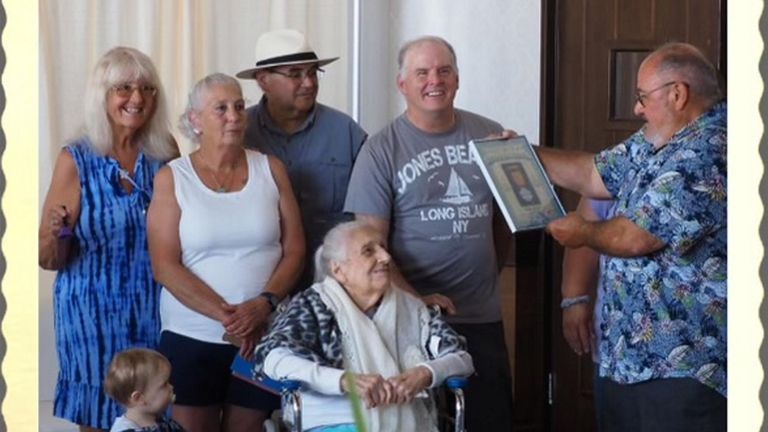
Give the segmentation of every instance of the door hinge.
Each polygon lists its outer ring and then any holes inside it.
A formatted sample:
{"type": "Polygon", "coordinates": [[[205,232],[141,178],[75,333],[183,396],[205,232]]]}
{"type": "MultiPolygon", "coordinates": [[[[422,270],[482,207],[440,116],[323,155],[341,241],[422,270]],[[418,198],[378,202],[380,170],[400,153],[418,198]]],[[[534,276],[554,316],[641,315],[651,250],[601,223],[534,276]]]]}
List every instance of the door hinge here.
{"type": "Polygon", "coordinates": [[[551,371],[548,375],[548,403],[550,406],[553,405],[554,399],[554,382],[555,378],[553,373],[551,371]]]}

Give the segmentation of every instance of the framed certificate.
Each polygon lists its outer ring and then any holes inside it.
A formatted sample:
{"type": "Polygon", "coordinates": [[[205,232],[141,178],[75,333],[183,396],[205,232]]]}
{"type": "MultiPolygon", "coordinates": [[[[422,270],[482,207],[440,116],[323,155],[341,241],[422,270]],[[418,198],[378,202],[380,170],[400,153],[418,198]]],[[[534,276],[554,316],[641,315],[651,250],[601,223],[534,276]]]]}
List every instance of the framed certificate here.
{"type": "Polygon", "coordinates": [[[538,158],[531,145],[523,135],[506,140],[492,139],[480,139],[470,141],[469,146],[504,216],[509,227],[512,232],[544,228],[550,221],[565,216],[563,208],[538,158]]]}

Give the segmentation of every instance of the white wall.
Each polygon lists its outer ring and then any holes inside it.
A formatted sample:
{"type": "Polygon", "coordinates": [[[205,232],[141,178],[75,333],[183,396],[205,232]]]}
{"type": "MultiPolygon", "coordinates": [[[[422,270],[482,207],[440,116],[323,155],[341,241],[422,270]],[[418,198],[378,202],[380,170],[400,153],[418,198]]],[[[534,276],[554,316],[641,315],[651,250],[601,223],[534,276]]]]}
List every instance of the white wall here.
{"type": "Polygon", "coordinates": [[[458,59],[460,86],[456,101],[457,106],[489,117],[527,137],[532,141],[538,141],[539,134],[541,25],[541,6],[539,1],[519,0],[472,1],[448,0],[371,0],[362,2],[362,18],[363,44],[361,68],[361,124],[370,133],[376,132],[405,109],[405,103],[394,85],[397,71],[397,52],[402,42],[427,34],[441,36],[453,45],[458,59]]]}

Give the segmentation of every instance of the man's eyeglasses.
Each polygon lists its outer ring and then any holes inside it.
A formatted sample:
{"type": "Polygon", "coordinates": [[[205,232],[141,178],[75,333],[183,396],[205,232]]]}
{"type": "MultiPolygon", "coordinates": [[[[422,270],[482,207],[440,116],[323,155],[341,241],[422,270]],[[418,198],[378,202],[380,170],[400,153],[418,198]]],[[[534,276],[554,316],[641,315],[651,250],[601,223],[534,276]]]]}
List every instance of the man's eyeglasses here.
{"type": "Polygon", "coordinates": [[[320,68],[310,68],[308,69],[292,69],[286,70],[270,69],[269,72],[283,76],[293,80],[302,81],[308,77],[313,80],[317,80],[319,78],[323,76],[324,70],[320,68]]]}
{"type": "Polygon", "coordinates": [[[113,92],[120,97],[131,97],[134,91],[138,90],[143,97],[154,97],[157,93],[157,87],[147,84],[137,85],[126,83],[122,83],[110,87],[113,92]]]}
{"type": "Polygon", "coordinates": [[[670,81],[660,86],[648,91],[642,92],[638,90],[635,94],[636,103],[640,103],[641,107],[645,108],[645,99],[651,94],[657,91],[679,82],[685,85],[689,85],[687,83],[678,81],[670,81]]]}

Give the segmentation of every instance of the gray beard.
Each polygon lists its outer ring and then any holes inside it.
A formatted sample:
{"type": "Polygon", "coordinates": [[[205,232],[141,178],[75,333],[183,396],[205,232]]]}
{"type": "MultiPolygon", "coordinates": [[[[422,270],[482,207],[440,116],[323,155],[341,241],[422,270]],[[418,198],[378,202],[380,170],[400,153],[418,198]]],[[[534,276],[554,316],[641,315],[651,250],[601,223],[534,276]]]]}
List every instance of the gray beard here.
{"type": "Polygon", "coordinates": [[[657,130],[649,128],[648,124],[645,124],[642,129],[645,140],[654,146],[655,149],[658,149],[666,145],[670,137],[665,137],[662,133],[657,130]]]}

